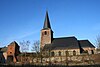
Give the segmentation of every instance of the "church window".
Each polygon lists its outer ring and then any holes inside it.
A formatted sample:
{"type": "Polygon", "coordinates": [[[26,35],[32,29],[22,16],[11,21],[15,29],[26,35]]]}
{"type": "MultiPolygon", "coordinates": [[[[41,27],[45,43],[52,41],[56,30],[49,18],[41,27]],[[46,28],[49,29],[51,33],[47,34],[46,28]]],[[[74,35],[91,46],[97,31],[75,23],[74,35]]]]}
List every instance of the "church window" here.
{"type": "Polygon", "coordinates": [[[65,55],[68,56],[69,56],[69,55],[68,51],[65,51],[65,55]]]}
{"type": "Polygon", "coordinates": [[[73,53],[74,57],[76,55],[76,51],[74,49],[73,53]]]}
{"type": "Polygon", "coordinates": [[[44,34],[47,35],[47,31],[45,31],[44,34]]]}
{"type": "Polygon", "coordinates": [[[54,52],[51,52],[51,56],[54,56],[54,52]]]}
{"type": "Polygon", "coordinates": [[[94,52],[95,51],[91,50],[91,53],[94,54],[94,52]]]}
{"type": "Polygon", "coordinates": [[[59,56],[61,56],[61,51],[58,52],[59,56]]]}

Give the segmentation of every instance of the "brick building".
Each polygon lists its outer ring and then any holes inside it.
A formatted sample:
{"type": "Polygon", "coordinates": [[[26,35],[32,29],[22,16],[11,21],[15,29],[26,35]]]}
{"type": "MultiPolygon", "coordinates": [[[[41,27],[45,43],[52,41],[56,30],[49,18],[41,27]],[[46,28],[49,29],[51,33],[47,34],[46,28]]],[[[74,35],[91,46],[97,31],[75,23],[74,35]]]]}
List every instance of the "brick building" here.
{"type": "Polygon", "coordinates": [[[21,52],[19,50],[19,46],[15,41],[11,43],[10,43],[7,48],[7,62],[17,62],[17,55],[21,52]]]}
{"type": "Polygon", "coordinates": [[[4,47],[0,48],[0,63],[13,63],[14,61],[14,63],[18,61],[17,57],[20,53],[19,48],[20,48],[18,44],[14,41],[12,42],[6,47],[4,47]]]}

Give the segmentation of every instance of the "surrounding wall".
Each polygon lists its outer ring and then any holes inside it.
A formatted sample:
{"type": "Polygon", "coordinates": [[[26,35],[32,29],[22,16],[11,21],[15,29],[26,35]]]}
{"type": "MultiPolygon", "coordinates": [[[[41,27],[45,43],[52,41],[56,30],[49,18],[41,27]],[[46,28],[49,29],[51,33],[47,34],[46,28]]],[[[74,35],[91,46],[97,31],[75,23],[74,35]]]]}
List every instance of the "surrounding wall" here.
{"type": "MultiPolygon", "coordinates": [[[[100,64],[100,57],[99,59],[100,53],[99,55],[97,54],[93,54],[89,55],[85,54],[83,55],[69,56],[66,57],[62,56],[56,57],[58,56],[54,57],[42,58],[42,64],[44,64],[45,65],[50,63],[51,64],[65,65],[87,65],[96,64],[100,64]]],[[[41,63],[41,58],[38,58],[38,62],[37,63],[37,58],[34,58],[33,62],[36,64],[41,63]]]]}

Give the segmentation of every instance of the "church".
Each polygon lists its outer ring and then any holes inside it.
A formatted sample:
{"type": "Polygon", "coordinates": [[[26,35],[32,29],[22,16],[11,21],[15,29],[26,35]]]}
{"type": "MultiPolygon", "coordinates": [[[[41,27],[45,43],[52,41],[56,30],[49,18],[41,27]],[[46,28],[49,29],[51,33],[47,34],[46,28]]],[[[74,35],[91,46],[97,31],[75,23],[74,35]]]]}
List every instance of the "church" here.
{"type": "Polygon", "coordinates": [[[54,32],[51,27],[49,18],[48,13],[46,10],[46,17],[45,15],[44,25],[41,31],[40,40],[40,48],[42,49],[39,49],[45,53],[42,55],[48,54],[50,54],[51,57],[55,57],[64,56],[69,55],[67,56],[80,55],[85,53],[90,54],[95,54],[95,46],[88,40],[78,40],[75,36],[67,37],[54,38],[53,36],[53,32],[54,32]],[[49,50],[49,53],[48,52],[49,50]]]}

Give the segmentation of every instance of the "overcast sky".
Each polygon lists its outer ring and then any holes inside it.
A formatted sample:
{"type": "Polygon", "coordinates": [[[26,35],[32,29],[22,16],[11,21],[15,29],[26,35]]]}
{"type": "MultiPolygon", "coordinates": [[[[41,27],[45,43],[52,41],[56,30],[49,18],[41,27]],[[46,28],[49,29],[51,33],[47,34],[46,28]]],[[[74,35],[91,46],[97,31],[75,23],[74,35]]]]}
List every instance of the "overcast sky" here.
{"type": "Polygon", "coordinates": [[[46,10],[48,10],[49,17],[52,29],[54,32],[54,37],[68,37],[73,36],[77,37],[78,40],[87,39],[94,44],[95,44],[95,42],[96,36],[100,34],[100,0],[0,0],[0,47],[5,46],[12,42],[13,41],[17,41],[19,43],[20,41],[27,40],[31,40],[29,41],[34,42],[36,40],[40,40],[40,31],[43,27],[45,16],[46,10]]]}

